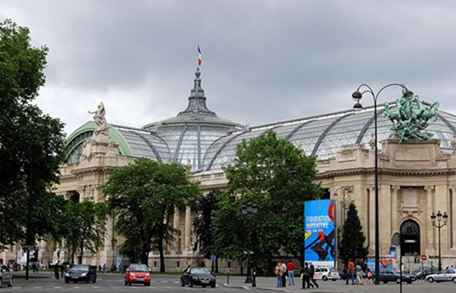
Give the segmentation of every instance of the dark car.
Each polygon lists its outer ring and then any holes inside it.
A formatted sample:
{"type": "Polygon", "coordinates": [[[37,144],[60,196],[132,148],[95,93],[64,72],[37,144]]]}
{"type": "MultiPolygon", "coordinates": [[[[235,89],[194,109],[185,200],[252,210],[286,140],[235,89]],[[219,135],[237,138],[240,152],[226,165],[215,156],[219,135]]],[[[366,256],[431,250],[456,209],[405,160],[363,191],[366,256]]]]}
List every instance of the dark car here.
{"type": "Polygon", "coordinates": [[[66,283],[69,283],[70,281],[75,282],[83,281],[87,283],[91,282],[92,283],[96,283],[97,276],[96,274],[97,270],[96,266],[82,265],[74,265],[67,270],[64,275],[64,279],[66,283]]]}
{"type": "Polygon", "coordinates": [[[195,285],[199,285],[203,287],[210,286],[213,288],[217,287],[216,286],[216,277],[205,267],[190,267],[186,269],[181,277],[181,284],[183,287],[187,285],[192,288],[195,285]]]}
{"type": "Polygon", "coordinates": [[[415,274],[416,278],[420,280],[424,280],[428,275],[435,273],[435,271],[433,269],[429,268],[425,268],[423,269],[415,272],[415,274]]]}
{"type": "MultiPolygon", "coordinates": [[[[379,275],[378,281],[381,282],[386,283],[391,282],[395,282],[399,283],[401,279],[400,274],[396,272],[388,271],[383,271],[385,272],[380,272],[379,275]]],[[[410,284],[417,279],[416,278],[413,274],[402,273],[402,281],[407,283],[410,284]]]]}
{"type": "Polygon", "coordinates": [[[147,265],[141,264],[131,264],[127,269],[124,275],[124,286],[128,285],[130,286],[134,283],[141,283],[145,285],[143,286],[150,286],[151,282],[151,277],[149,269],[147,265]]]}
{"type": "Polygon", "coordinates": [[[0,288],[1,288],[5,286],[12,287],[13,285],[13,275],[12,273],[8,267],[4,265],[0,265],[0,288]]]}

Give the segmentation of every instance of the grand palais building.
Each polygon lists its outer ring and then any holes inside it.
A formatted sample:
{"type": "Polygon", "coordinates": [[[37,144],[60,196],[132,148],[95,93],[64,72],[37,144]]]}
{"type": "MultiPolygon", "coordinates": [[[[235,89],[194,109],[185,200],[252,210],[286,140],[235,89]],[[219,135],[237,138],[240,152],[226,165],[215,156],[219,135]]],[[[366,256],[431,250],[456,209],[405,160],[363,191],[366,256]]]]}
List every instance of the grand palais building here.
{"type": "MultiPolygon", "coordinates": [[[[83,124],[68,137],[66,145],[66,162],[61,168],[60,184],[55,188],[55,192],[68,198],[83,200],[104,201],[101,187],[106,181],[112,169],[124,165],[136,158],[147,158],[163,162],[177,162],[190,167],[192,180],[199,182],[204,193],[224,188],[228,184],[222,169],[235,159],[236,146],[242,141],[255,138],[270,130],[303,150],[306,154],[318,156],[318,174],[316,179],[326,190],[326,197],[337,201],[337,217],[339,224],[343,221],[348,204],[353,202],[357,206],[369,248],[369,254],[373,256],[375,247],[374,236],[374,167],[373,135],[374,131],[374,108],[365,108],[359,111],[350,109],[337,112],[249,127],[220,117],[208,108],[199,70],[195,74],[194,84],[186,108],[173,117],[134,128],[120,125],[108,124],[107,137],[95,138],[94,133],[97,126],[93,120],[83,124]]],[[[391,139],[391,122],[384,114],[383,106],[378,106],[379,172],[380,255],[385,257],[389,253],[393,235],[402,229],[410,241],[408,254],[419,256],[425,255],[428,261],[437,262],[438,246],[438,234],[432,223],[430,216],[438,211],[447,212],[449,217],[446,226],[441,229],[441,249],[443,265],[456,264],[456,220],[453,215],[456,211],[456,115],[441,111],[427,129],[433,136],[431,140],[401,143],[396,139],[391,139]]],[[[181,270],[199,254],[193,250],[195,238],[192,232],[192,217],[196,216],[189,207],[176,210],[168,219],[178,231],[175,241],[165,247],[167,270],[181,270]]],[[[108,221],[108,231],[104,245],[97,254],[84,253],[85,262],[100,265],[119,264],[123,259],[119,252],[123,237],[113,233],[112,222],[108,221]]],[[[62,247],[44,242],[40,244],[40,258],[43,263],[61,261],[65,258],[62,247]]],[[[158,251],[150,254],[149,265],[155,270],[159,270],[158,251]]],[[[18,253],[14,250],[0,254],[0,258],[7,258],[18,253]]],[[[109,104],[106,118],[109,123],[109,104]]]]}

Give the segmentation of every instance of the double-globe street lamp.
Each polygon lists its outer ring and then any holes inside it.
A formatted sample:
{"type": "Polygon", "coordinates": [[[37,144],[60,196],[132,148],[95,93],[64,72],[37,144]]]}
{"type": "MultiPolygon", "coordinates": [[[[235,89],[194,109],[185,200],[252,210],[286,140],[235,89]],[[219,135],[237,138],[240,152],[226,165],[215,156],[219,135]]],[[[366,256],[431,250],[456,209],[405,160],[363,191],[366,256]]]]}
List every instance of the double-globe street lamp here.
{"type": "Polygon", "coordinates": [[[365,94],[368,94],[372,96],[374,104],[374,151],[375,155],[374,174],[375,196],[375,264],[375,284],[379,284],[379,262],[380,258],[379,253],[379,213],[378,184],[378,138],[377,131],[378,133],[377,118],[377,104],[378,98],[382,92],[383,93],[385,89],[393,87],[398,87],[402,89],[402,95],[408,97],[413,95],[413,93],[407,89],[405,85],[397,83],[393,83],[385,85],[376,92],[369,85],[365,84],[360,84],[354,93],[353,91],[352,97],[355,101],[353,108],[359,110],[363,108],[360,101],[365,94]]]}
{"type": "Polygon", "coordinates": [[[434,211],[431,216],[430,215],[432,222],[433,227],[437,228],[438,230],[438,270],[442,272],[441,257],[441,228],[443,228],[447,223],[448,218],[448,214],[445,212],[442,213],[440,210],[435,215],[434,211]]]}

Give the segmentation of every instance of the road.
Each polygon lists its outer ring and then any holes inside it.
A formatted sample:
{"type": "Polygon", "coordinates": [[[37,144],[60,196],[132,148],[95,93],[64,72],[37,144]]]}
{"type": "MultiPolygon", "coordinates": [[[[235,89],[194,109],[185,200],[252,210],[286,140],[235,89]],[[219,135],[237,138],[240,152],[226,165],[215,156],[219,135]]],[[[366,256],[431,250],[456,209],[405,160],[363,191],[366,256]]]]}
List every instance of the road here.
{"type": "MultiPolygon", "coordinates": [[[[36,278],[26,281],[22,278],[17,278],[13,288],[0,288],[0,293],[7,292],[69,292],[98,293],[139,292],[176,293],[183,292],[187,293],[212,292],[234,293],[243,292],[306,292],[349,293],[399,293],[399,286],[393,283],[376,286],[371,285],[365,286],[346,286],[342,281],[332,282],[319,282],[321,288],[313,290],[303,290],[298,287],[293,287],[271,291],[273,284],[273,278],[258,278],[258,289],[252,289],[245,285],[242,277],[232,277],[230,283],[233,288],[228,288],[223,285],[225,278],[219,275],[217,289],[194,287],[196,288],[181,287],[177,275],[153,275],[152,284],[149,288],[139,285],[128,287],[124,286],[121,274],[99,274],[98,279],[96,284],[72,284],[65,284],[62,279],[58,280],[53,279],[51,274],[40,274],[41,278],[36,278]]],[[[425,293],[429,292],[448,293],[452,293],[456,292],[456,284],[450,282],[448,283],[431,284],[421,281],[409,285],[405,285],[403,293],[425,293]]]]}

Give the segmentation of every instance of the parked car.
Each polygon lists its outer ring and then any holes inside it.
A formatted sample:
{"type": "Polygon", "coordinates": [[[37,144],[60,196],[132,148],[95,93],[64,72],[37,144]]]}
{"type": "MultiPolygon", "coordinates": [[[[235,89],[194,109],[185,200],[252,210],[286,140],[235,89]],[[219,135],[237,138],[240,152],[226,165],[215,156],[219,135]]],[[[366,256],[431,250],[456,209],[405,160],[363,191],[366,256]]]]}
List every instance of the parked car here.
{"type": "Polygon", "coordinates": [[[341,279],[340,275],[335,269],[326,267],[316,267],[315,269],[314,278],[318,280],[328,281],[329,280],[335,281],[341,279]]]}
{"type": "Polygon", "coordinates": [[[134,283],[141,283],[145,286],[150,286],[151,284],[151,276],[150,271],[147,265],[143,264],[130,264],[126,271],[124,275],[124,284],[125,286],[129,285],[130,286],[134,283]]]}
{"type": "Polygon", "coordinates": [[[425,280],[431,283],[435,282],[454,281],[452,282],[456,283],[456,270],[454,269],[447,269],[447,270],[426,276],[425,280]]]}
{"type": "Polygon", "coordinates": [[[424,269],[416,271],[414,273],[417,279],[421,280],[425,280],[426,277],[431,274],[436,273],[433,269],[429,268],[424,268],[424,269]]]}
{"type": "Polygon", "coordinates": [[[6,286],[11,287],[13,286],[13,274],[7,266],[3,265],[1,265],[0,268],[0,288],[2,288],[6,286]]]}
{"type": "Polygon", "coordinates": [[[91,282],[92,283],[96,283],[97,277],[97,270],[96,266],[84,265],[73,265],[64,273],[64,277],[65,283],[83,281],[87,283],[91,282]]]}
{"type": "MultiPolygon", "coordinates": [[[[395,282],[399,283],[401,279],[400,273],[391,271],[383,271],[385,272],[380,272],[379,275],[378,281],[381,282],[386,283],[391,282],[395,282]]],[[[416,280],[416,279],[415,275],[406,273],[402,273],[402,281],[407,283],[410,284],[416,280]]]]}
{"type": "Polygon", "coordinates": [[[209,286],[213,288],[217,287],[216,286],[216,279],[215,275],[210,272],[206,267],[188,267],[184,272],[182,276],[181,277],[181,283],[182,287],[189,285],[187,286],[192,287],[195,285],[199,285],[203,287],[209,286]]]}

